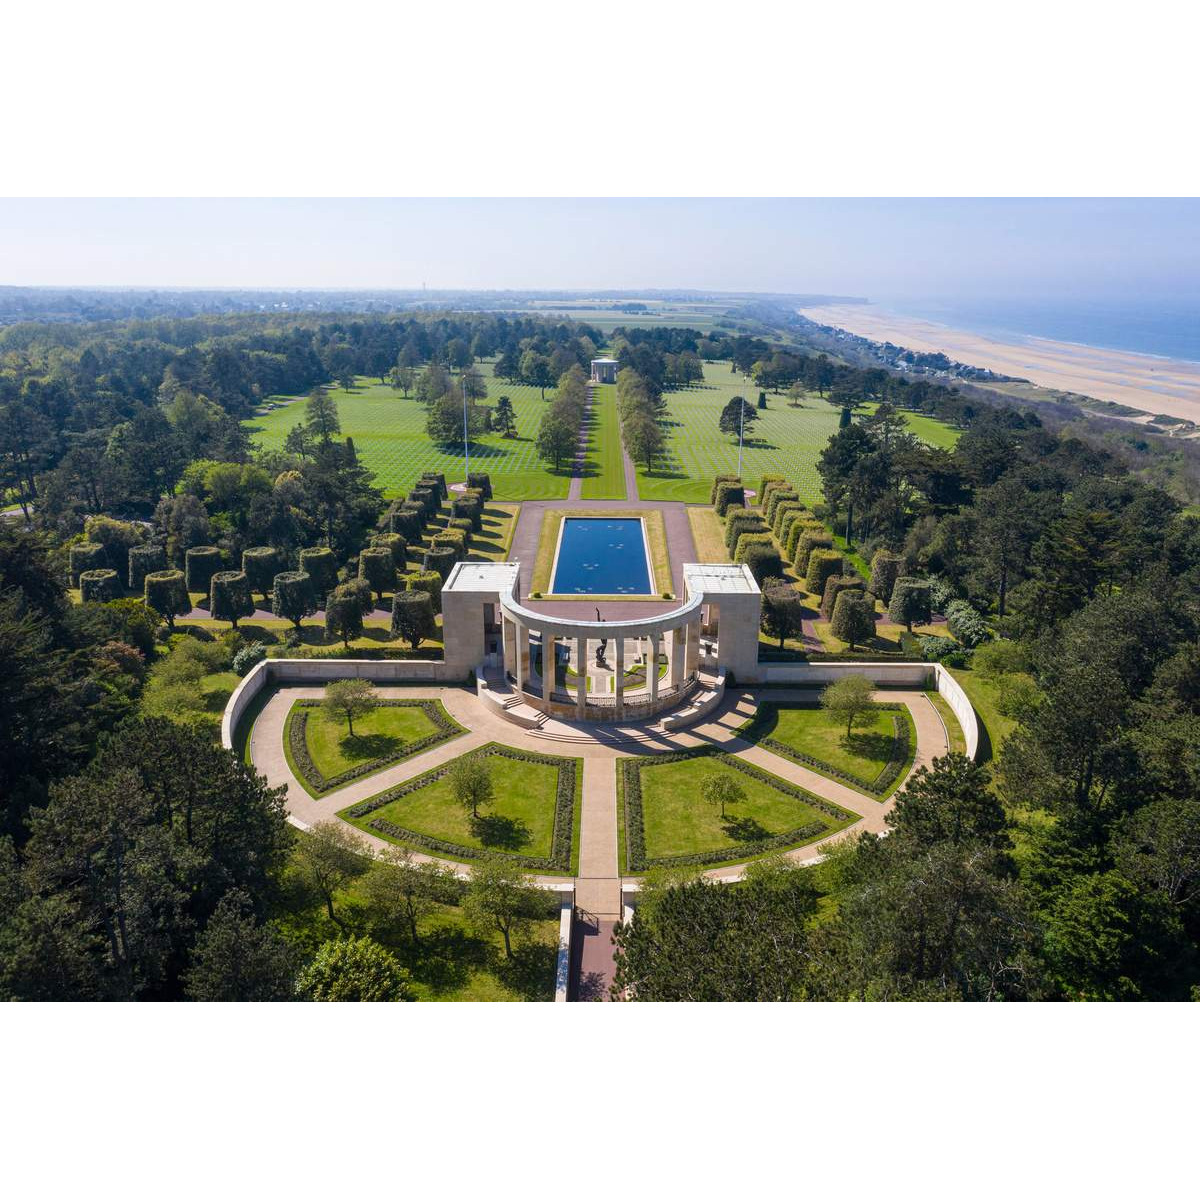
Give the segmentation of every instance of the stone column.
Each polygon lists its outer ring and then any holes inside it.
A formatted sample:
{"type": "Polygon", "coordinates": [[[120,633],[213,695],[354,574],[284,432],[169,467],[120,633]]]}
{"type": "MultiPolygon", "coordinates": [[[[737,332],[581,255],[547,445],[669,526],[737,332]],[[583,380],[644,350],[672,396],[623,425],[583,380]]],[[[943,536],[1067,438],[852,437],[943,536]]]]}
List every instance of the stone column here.
{"type": "Polygon", "coordinates": [[[689,623],[686,627],[685,677],[690,677],[696,674],[699,666],[700,636],[699,620],[689,623]]]}
{"type": "Polygon", "coordinates": [[[669,661],[669,671],[668,678],[670,686],[678,688],[681,684],[683,677],[683,651],[684,647],[680,628],[675,628],[668,632],[667,636],[669,647],[668,655],[669,661]]]}
{"type": "Polygon", "coordinates": [[[622,719],[624,715],[624,660],[625,638],[622,634],[616,640],[615,689],[615,707],[617,719],[622,719]]]}
{"type": "Polygon", "coordinates": [[[650,635],[650,651],[647,665],[648,677],[647,675],[651,703],[652,705],[657,701],[659,675],[658,664],[659,633],[655,632],[650,635]]]}
{"type": "Polygon", "coordinates": [[[577,715],[580,720],[586,719],[586,700],[588,671],[587,652],[587,639],[581,635],[576,637],[576,665],[578,674],[577,685],[577,715]]]}
{"type": "Polygon", "coordinates": [[[518,691],[524,690],[527,682],[528,656],[528,629],[518,621],[514,621],[515,669],[516,685],[518,691]]]}

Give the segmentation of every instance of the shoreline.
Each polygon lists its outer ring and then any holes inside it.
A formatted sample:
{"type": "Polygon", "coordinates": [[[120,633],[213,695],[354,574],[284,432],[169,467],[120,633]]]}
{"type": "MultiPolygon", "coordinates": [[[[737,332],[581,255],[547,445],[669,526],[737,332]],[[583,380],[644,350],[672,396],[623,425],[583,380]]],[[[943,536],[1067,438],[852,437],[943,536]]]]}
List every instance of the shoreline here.
{"type": "Polygon", "coordinates": [[[945,326],[925,318],[907,317],[864,305],[826,305],[797,309],[803,317],[874,341],[891,343],[919,352],[940,352],[965,364],[1024,379],[1038,386],[1129,406],[1149,414],[1175,417],[1200,423],[1200,363],[1138,352],[1108,349],[1032,335],[981,334],[945,326]]]}

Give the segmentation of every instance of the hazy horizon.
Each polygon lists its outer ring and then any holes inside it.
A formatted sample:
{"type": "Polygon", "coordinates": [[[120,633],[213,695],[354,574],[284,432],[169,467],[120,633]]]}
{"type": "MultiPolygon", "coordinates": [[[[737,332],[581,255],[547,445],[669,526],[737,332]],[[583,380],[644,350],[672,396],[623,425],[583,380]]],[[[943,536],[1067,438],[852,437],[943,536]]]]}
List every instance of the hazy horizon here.
{"type": "Polygon", "coordinates": [[[0,284],[18,286],[350,290],[363,289],[636,291],[640,289],[834,294],[897,304],[909,299],[1105,299],[1153,303],[1200,295],[1200,202],[1195,200],[785,199],[445,199],[354,200],[10,199],[0,202],[0,284]]]}

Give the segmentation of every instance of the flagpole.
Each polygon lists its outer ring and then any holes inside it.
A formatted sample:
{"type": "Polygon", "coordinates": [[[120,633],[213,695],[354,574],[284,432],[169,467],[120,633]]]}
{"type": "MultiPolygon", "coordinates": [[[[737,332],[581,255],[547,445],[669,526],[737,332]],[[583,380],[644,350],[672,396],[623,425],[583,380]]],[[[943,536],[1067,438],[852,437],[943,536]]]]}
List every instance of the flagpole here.
{"type": "Polygon", "coordinates": [[[741,482],[742,474],[742,457],[744,426],[745,399],[741,399],[739,409],[739,445],[738,478],[741,482]]]}
{"type": "Polygon", "coordinates": [[[465,369],[462,374],[463,410],[463,421],[464,455],[465,462],[464,483],[469,485],[469,443],[467,390],[465,369]]]}

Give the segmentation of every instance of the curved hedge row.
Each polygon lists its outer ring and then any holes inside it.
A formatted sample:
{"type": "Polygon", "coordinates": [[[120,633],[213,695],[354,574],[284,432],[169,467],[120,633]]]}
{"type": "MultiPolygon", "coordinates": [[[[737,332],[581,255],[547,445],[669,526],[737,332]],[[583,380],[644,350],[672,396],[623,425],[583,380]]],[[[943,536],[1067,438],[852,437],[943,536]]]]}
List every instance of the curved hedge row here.
{"type": "Polygon", "coordinates": [[[441,744],[468,731],[451,718],[439,701],[422,699],[380,701],[378,707],[419,707],[436,727],[434,732],[413,742],[403,744],[395,753],[361,763],[332,777],[325,777],[313,761],[309,752],[306,737],[308,714],[304,709],[321,708],[323,701],[314,699],[297,701],[289,717],[287,730],[288,746],[292,760],[306,787],[313,793],[325,793],[441,744]]]}
{"type": "Polygon", "coordinates": [[[650,759],[628,758],[619,760],[625,817],[627,868],[630,872],[642,872],[653,866],[707,866],[784,850],[809,841],[822,834],[857,819],[855,815],[735,756],[707,748],[697,750],[657,755],[650,759]],[[641,786],[641,769],[698,757],[718,757],[722,763],[814,808],[830,817],[836,823],[832,828],[819,820],[771,837],[722,850],[650,858],[646,855],[641,786]]]}
{"type": "MultiPolygon", "coordinates": [[[[500,858],[511,861],[528,870],[562,873],[570,872],[577,768],[575,759],[541,754],[496,744],[489,744],[473,752],[471,756],[484,757],[495,755],[513,760],[555,766],[558,770],[551,856],[530,856],[492,851],[450,842],[403,827],[382,818],[370,821],[369,826],[389,836],[429,851],[461,858],[500,858]]],[[[446,764],[344,810],[346,815],[356,819],[364,817],[392,802],[443,778],[448,773],[451,764],[446,764]]]]}

